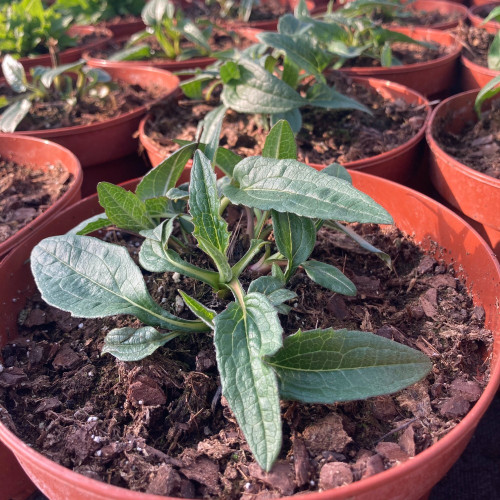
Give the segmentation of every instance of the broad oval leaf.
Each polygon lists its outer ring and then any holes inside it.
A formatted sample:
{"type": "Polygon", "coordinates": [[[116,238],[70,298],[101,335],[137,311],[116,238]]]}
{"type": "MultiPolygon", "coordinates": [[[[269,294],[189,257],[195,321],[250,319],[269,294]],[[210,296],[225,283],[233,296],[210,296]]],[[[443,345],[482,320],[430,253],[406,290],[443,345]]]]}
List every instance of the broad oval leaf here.
{"type": "Polygon", "coordinates": [[[31,269],[37,285],[45,302],[69,312],[78,317],[95,318],[118,314],[129,314],[135,316],[145,324],[171,330],[188,331],[205,331],[206,327],[202,322],[184,320],[176,317],[163,310],[149,295],[141,272],[132,259],[125,248],[90,237],[73,235],[63,235],[43,239],[31,252],[31,269]]]}
{"type": "Polygon", "coordinates": [[[97,191],[100,205],[103,207],[109,220],[115,225],[120,228],[138,232],[144,229],[153,228],[156,226],[148,216],[145,204],[141,201],[137,195],[119,186],[106,182],[100,182],[97,186],[97,191]]]}
{"type": "Polygon", "coordinates": [[[311,218],[342,220],[350,222],[365,222],[391,224],[393,219],[388,212],[367,195],[356,189],[344,180],[322,174],[311,167],[291,159],[279,160],[260,157],[250,157],[241,161],[234,169],[234,180],[239,183],[239,187],[232,185],[225,186],[223,192],[233,203],[266,210],[274,209],[279,212],[288,212],[311,218]]]}
{"type": "Polygon", "coordinates": [[[103,344],[102,353],[109,353],[122,361],[138,361],[152,354],[158,348],[179,335],[179,332],[175,332],[161,333],[153,327],[146,326],[137,329],[129,327],[120,328],[111,330],[106,336],[103,344]]]}
{"type": "Polygon", "coordinates": [[[266,471],[270,469],[281,448],[281,422],[279,396],[276,376],[272,369],[263,362],[262,357],[276,352],[282,345],[282,330],[276,311],[270,302],[260,293],[250,293],[244,297],[243,304],[232,303],[214,319],[215,327],[214,339],[218,366],[220,373],[223,393],[241,428],[251,450],[260,466],[266,471]]]}
{"type": "Polygon", "coordinates": [[[9,54],[5,54],[3,58],[2,65],[2,71],[5,78],[10,87],[16,92],[19,93],[25,92],[27,89],[27,82],[25,73],[24,68],[21,63],[16,60],[9,54]]]}
{"type": "Polygon", "coordinates": [[[326,329],[299,332],[286,338],[282,349],[265,361],[274,368],[280,379],[280,393],[283,398],[310,403],[330,403],[362,399],[374,396],[396,392],[422,379],[431,369],[431,362],[422,352],[368,332],[326,329]]]}
{"type": "Polygon", "coordinates": [[[329,264],[313,260],[302,263],[302,266],[310,279],[329,290],[348,296],[356,296],[356,287],[339,269],[329,264]]]}
{"type": "Polygon", "coordinates": [[[307,101],[298,94],[293,88],[270,73],[257,63],[245,58],[239,59],[241,77],[226,84],[221,94],[221,98],[225,106],[239,112],[256,114],[261,113],[267,114],[282,113],[305,105],[307,101]]]}

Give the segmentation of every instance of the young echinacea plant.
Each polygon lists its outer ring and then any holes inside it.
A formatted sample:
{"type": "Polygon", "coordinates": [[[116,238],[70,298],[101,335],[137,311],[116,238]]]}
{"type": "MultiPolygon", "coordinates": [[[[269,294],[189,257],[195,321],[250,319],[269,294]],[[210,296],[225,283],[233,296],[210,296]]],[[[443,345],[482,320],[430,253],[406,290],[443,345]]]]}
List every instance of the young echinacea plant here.
{"type": "Polygon", "coordinates": [[[426,375],[431,365],[427,357],[418,351],[367,332],[325,329],[284,333],[279,316],[291,310],[285,303],[296,295],[286,287],[300,266],[313,281],[336,293],[351,295],[357,293],[354,284],[337,268],[310,258],[319,228],[326,223],[342,228],[338,221],[390,224],[393,220],[386,210],[352,186],[349,174],[339,166],[333,165],[320,172],[296,160],[296,148],[292,131],[286,121],[280,121],[270,132],[261,157],[240,158],[223,154],[217,145],[220,127],[212,132],[207,144],[188,143],[146,175],[133,193],[108,183],[98,184],[99,200],[106,214],[85,221],[68,234],[45,239],[34,248],[31,255],[32,271],[43,298],[50,304],[80,317],[100,317],[119,314],[133,314],[145,325],[138,328],[116,328],[107,333],[103,350],[122,360],[130,361],[142,359],[173,338],[190,333],[213,335],[222,392],[237,420],[257,461],[264,470],[270,470],[281,449],[280,398],[315,403],[355,400],[396,391],[417,381],[426,375]],[[161,308],[148,293],[141,271],[124,248],[82,234],[112,224],[144,236],[139,255],[140,265],[149,272],[177,272],[210,285],[215,293],[234,297],[223,311],[216,312],[180,290],[185,303],[199,320],[182,319],[161,308]],[[241,205],[253,237],[240,260],[231,264],[228,252],[232,237],[223,214],[228,204],[241,205]],[[180,241],[175,234],[175,227],[182,227],[194,249],[195,244],[213,263],[213,269],[203,269],[185,260],[178,252],[180,241]],[[256,260],[261,271],[269,267],[271,272],[256,278],[245,288],[240,275],[256,260]],[[186,162],[194,155],[189,188],[175,186],[186,162]],[[213,157],[227,174],[223,179],[216,180],[213,157]]]}
{"type": "Polygon", "coordinates": [[[53,68],[49,67],[36,66],[30,70],[31,78],[27,78],[23,65],[7,54],[2,60],[2,69],[5,79],[12,90],[18,94],[13,97],[0,96],[0,108],[5,108],[0,116],[0,131],[5,132],[14,132],[19,124],[29,112],[34,102],[43,101],[59,100],[65,102],[67,106],[71,108],[81,98],[88,95],[94,95],[100,98],[104,98],[109,94],[111,78],[109,74],[100,69],[87,67],[82,60],[53,68]]]}

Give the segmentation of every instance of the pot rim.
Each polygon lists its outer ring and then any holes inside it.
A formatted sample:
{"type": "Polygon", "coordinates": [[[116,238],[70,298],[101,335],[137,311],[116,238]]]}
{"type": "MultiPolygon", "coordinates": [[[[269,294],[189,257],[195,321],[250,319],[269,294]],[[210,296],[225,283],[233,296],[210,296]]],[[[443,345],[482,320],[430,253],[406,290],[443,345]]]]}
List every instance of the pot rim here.
{"type": "MultiPolygon", "coordinates": [[[[179,88],[179,78],[166,70],[152,67],[141,66],[139,67],[134,67],[132,71],[147,74],[159,75],[163,74],[171,78],[171,88],[165,87],[165,94],[147,104],[142,105],[129,111],[108,119],[101,122],[96,122],[84,125],[80,125],[48,129],[40,129],[25,131],[16,131],[15,135],[29,136],[35,133],[37,137],[49,139],[55,137],[59,137],[78,134],[84,132],[94,132],[106,129],[141,115],[151,106],[172,95],[179,88]]],[[[121,69],[109,67],[110,72],[121,69]]]]}
{"type": "Polygon", "coordinates": [[[435,39],[446,39],[448,42],[437,42],[439,45],[450,46],[454,49],[449,53],[432,60],[428,61],[399,66],[383,67],[371,67],[363,66],[343,67],[338,70],[350,74],[354,74],[362,76],[369,73],[371,75],[376,74],[382,76],[390,74],[401,74],[432,69],[446,63],[458,58],[461,52],[462,47],[457,38],[452,33],[435,29],[416,27],[391,27],[392,31],[403,33],[418,40],[428,36],[430,41],[435,41],[435,39]]]}
{"type": "Polygon", "coordinates": [[[474,62],[470,59],[466,57],[465,53],[461,55],[461,64],[470,70],[479,73],[483,74],[488,76],[495,77],[500,74],[500,70],[494,70],[484,66],[478,64],[474,62]]]}
{"type": "MultiPolygon", "coordinates": [[[[473,431],[495,395],[500,383],[500,368],[499,353],[495,353],[493,360],[494,366],[487,384],[481,396],[474,406],[462,420],[439,441],[406,462],[370,477],[340,488],[290,497],[283,497],[283,500],[291,500],[298,498],[317,500],[352,498],[356,495],[369,492],[378,483],[394,480],[413,473],[431,456],[443,453],[448,448],[452,446],[459,434],[473,431]]],[[[95,492],[104,495],[120,494],[120,498],[127,500],[175,500],[171,497],[165,497],[132,491],[95,480],[79,474],[52,461],[34,450],[18,438],[0,422],[0,438],[11,447],[21,447],[24,452],[42,468],[52,476],[61,475],[77,476],[81,486],[89,495],[95,492]]],[[[491,257],[491,265],[495,268],[497,276],[500,276],[500,265],[482,237],[466,222],[452,211],[425,195],[388,180],[364,173],[354,172],[354,179],[359,175],[372,182],[379,182],[386,186],[399,188],[408,191],[428,204],[435,205],[458,224],[468,229],[473,235],[484,247],[485,252],[491,257]]],[[[90,199],[86,198],[83,202],[90,199]]]]}
{"type": "Polygon", "coordinates": [[[482,24],[485,18],[479,15],[479,11],[485,8],[492,7],[492,8],[500,6],[500,1],[490,2],[481,4],[471,5],[468,10],[468,17],[472,25],[486,30],[486,26],[490,26],[492,28],[500,29],[500,22],[493,20],[486,22],[488,23],[482,24]]]}
{"type": "Polygon", "coordinates": [[[475,89],[459,93],[449,97],[441,102],[432,112],[425,133],[427,142],[431,150],[434,154],[442,159],[446,160],[449,165],[457,170],[481,183],[496,187],[500,190],[500,180],[476,170],[464,164],[449,154],[440,146],[435,137],[434,127],[439,116],[443,109],[455,100],[466,96],[469,101],[470,98],[473,107],[473,100],[478,93],[480,89],[475,89]]]}
{"type": "MultiPolygon", "coordinates": [[[[24,142],[27,144],[38,144],[57,151],[66,156],[72,166],[63,164],[64,168],[74,176],[66,191],[52,204],[43,212],[4,241],[0,243],[0,260],[12,250],[16,246],[22,244],[27,237],[33,232],[38,230],[47,224],[51,222],[54,216],[59,211],[66,208],[69,201],[81,188],[83,180],[83,169],[76,155],[68,149],[56,143],[40,138],[12,133],[0,133],[0,144],[5,141],[6,143],[11,142],[8,140],[24,142]]],[[[13,160],[17,163],[23,163],[23,160],[13,160]]],[[[30,161],[27,165],[30,169],[30,161]]]]}

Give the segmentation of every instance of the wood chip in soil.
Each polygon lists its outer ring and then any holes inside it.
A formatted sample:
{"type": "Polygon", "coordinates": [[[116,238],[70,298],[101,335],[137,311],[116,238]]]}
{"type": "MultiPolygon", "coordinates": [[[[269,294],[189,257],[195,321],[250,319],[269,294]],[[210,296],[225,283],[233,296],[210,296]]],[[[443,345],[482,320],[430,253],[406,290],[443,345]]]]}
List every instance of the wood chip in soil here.
{"type": "Polygon", "coordinates": [[[71,183],[73,176],[62,165],[52,165],[45,169],[33,169],[23,165],[19,165],[5,158],[0,158],[0,243],[5,241],[45,211],[66,192],[71,183]]]}
{"type": "MultiPolygon", "coordinates": [[[[346,163],[374,156],[391,150],[405,143],[417,134],[426,120],[427,110],[424,105],[407,104],[401,97],[393,101],[384,99],[381,95],[360,85],[338,72],[332,72],[328,77],[329,82],[338,91],[362,103],[372,111],[373,115],[355,110],[330,110],[309,107],[301,108],[303,119],[303,127],[297,136],[298,160],[326,165],[333,162],[346,163]]],[[[163,154],[167,156],[179,148],[173,139],[195,140],[198,122],[220,102],[215,98],[209,102],[189,100],[172,101],[154,107],[152,111],[152,119],[146,123],[146,133],[161,149],[163,154]]],[[[260,155],[268,132],[267,124],[261,115],[243,114],[228,110],[222,127],[220,144],[243,156],[260,155]]]]}
{"type": "MultiPolygon", "coordinates": [[[[439,440],[460,421],[477,400],[488,380],[492,333],[483,328],[484,309],[474,305],[463,282],[457,279],[453,265],[446,265],[441,257],[445,251],[432,244],[428,255],[395,228],[353,224],[352,228],[374,245],[392,255],[394,271],[389,270],[381,260],[353,244],[349,237],[322,228],[312,257],[339,267],[358,287],[357,297],[339,296],[312,283],[300,271],[290,282],[298,297],[290,303],[291,314],[281,317],[285,332],[329,327],[369,331],[424,351],[434,363],[428,378],[396,394],[347,403],[316,406],[282,401],[283,448],[273,469],[267,474],[256,465],[224,397],[220,397],[219,380],[211,335],[194,335],[175,339],[141,362],[120,362],[108,354],[100,355],[104,335],[115,327],[138,326],[135,320],[125,316],[82,320],[48,306],[36,295],[30,299],[20,318],[19,337],[9,341],[2,350],[3,369],[0,375],[0,418],[21,438],[49,458],[84,475],[119,486],[160,495],[218,499],[271,498],[338,486],[360,480],[406,461],[439,440]]],[[[190,319],[190,312],[176,299],[178,287],[218,312],[228,305],[206,286],[180,275],[147,273],[146,279],[151,295],[168,310],[190,319]]],[[[211,267],[206,260],[200,261],[194,242],[185,258],[204,267],[211,267]]],[[[236,231],[242,215],[233,207],[229,208],[230,229],[236,231]]],[[[249,243],[241,240],[231,258],[236,262],[249,243]]],[[[132,257],[137,258],[139,241],[125,240],[132,257]]],[[[120,233],[108,232],[103,237],[109,241],[119,240],[120,233]]],[[[245,288],[252,277],[248,272],[242,278],[245,288]]]]}
{"type": "Polygon", "coordinates": [[[483,111],[480,120],[475,120],[467,123],[459,133],[452,133],[447,131],[446,118],[436,124],[436,140],[443,149],[461,163],[480,172],[500,180],[500,100],[491,100],[491,108],[483,111]]]}

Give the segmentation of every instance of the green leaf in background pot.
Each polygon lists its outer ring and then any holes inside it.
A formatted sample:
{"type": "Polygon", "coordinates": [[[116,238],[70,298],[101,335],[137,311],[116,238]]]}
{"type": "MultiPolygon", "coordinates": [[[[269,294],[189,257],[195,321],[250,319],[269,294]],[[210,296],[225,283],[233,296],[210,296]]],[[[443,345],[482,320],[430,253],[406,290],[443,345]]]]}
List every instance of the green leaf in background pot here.
{"type": "Polygon", "coordinates": [[[285,338],[283,348],[265,361],[276,371],[280,380],[280,394],[285,399],[297,400],[308,403],[333,403],[337,401],[359,400],[378,395],[393,393],[420,380],[428,373],[432,366],[430,360],[421,352],[382,337],[367,332],[327,329],[300,332],[285,338]]]}
{"type": "Polygon", "coordinates": [[[488,68],[495,70],[500,70],[500,31],[495,36],[491,44],[489,49],[487,58],[488,62],[488,68]]]}
{"type": "Polygon", "coordinates": [[[354,99],[349,98],[329,87],[325,84],[319,83],[308,89],[307,96],[306,96],[310,104],[314,106],[330,109],[355,109],[370,114],[372,114],[371,110],[354,99]]]}
{"type": "Polygon", "coordinates": [[[5,54],[3,58],[2,65],[2,71],[5,78],[10,87],[16,92],[19,93],[25,92],[27,89],[27,81],[25,73],[24,68],[21,63],[16,60],[9,54],[5,54]]]}

